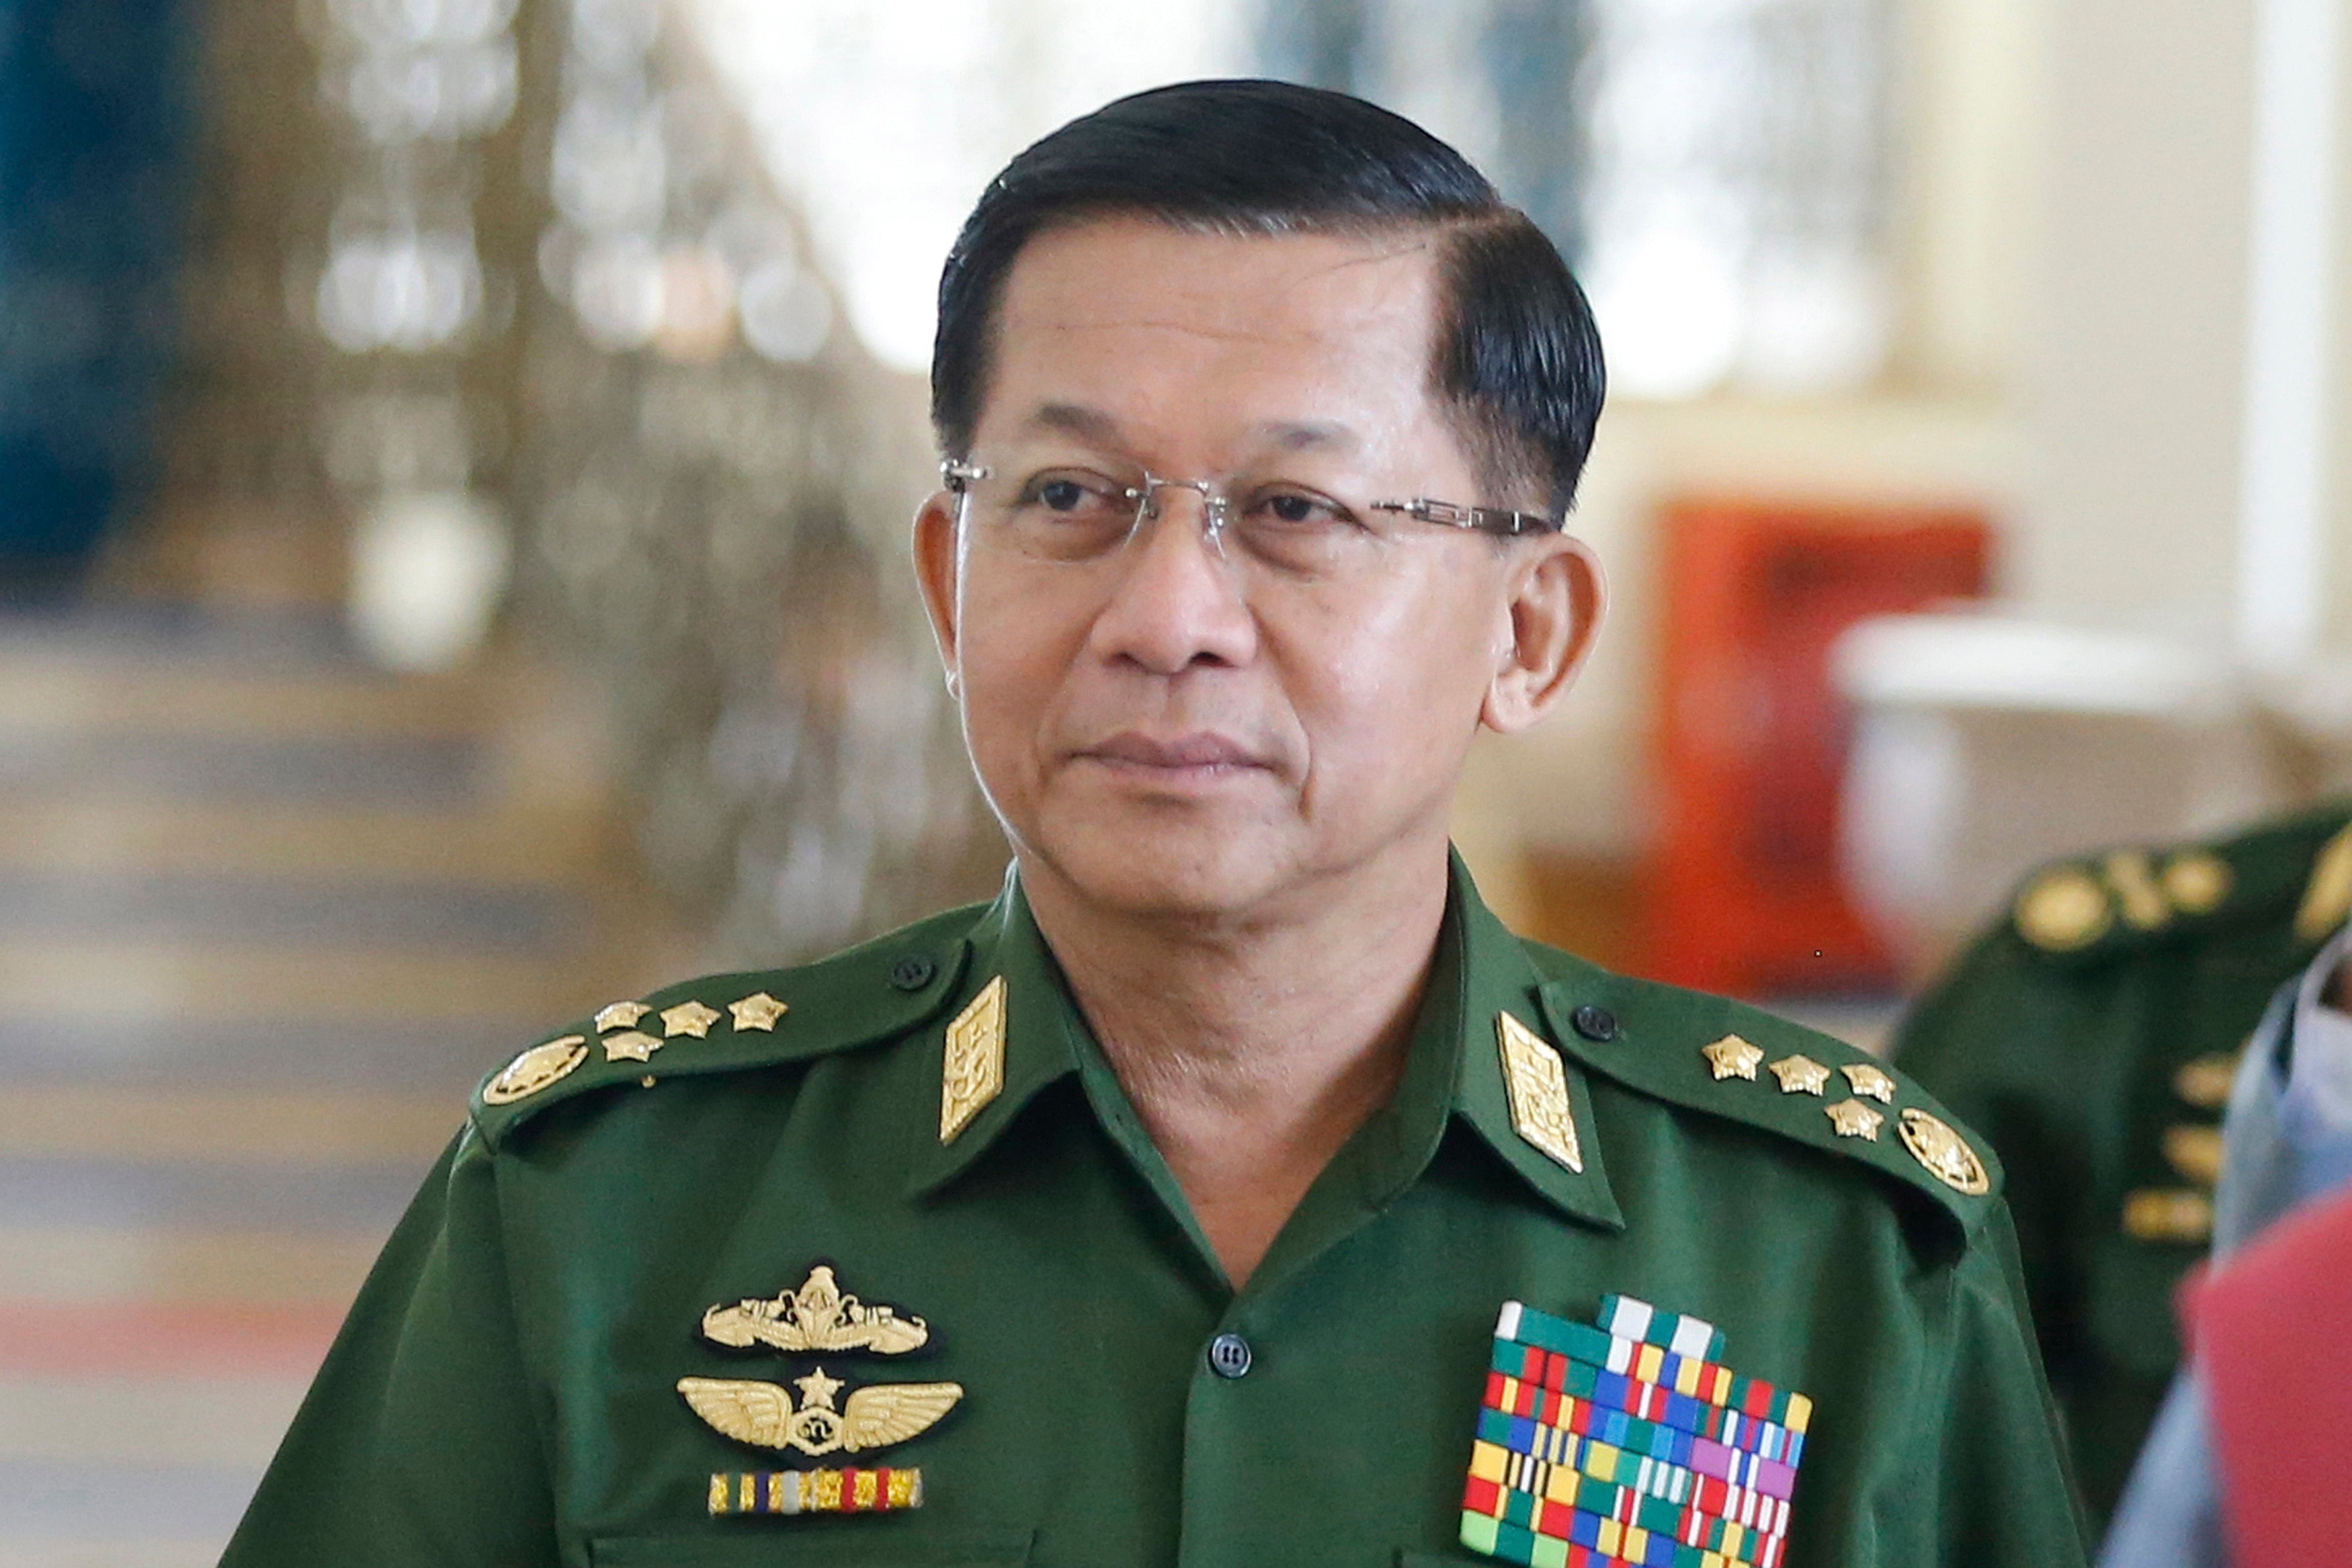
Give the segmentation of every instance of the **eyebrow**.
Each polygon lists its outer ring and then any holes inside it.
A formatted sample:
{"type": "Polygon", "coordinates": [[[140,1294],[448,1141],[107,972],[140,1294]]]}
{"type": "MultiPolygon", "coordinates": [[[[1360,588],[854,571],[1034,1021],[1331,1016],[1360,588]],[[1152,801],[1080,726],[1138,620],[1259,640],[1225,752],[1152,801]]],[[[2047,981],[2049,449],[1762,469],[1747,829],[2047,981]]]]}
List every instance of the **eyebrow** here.
{"type": "Polygon", "coordinates": [[[1024,430],[1058,432],[1097,445],[1119,445],[1118,422],[1108,413],[1086,406],[1064,402],[1043,403],[1024,423],[1024,430]]]}
{"type": "MultiPolygon", "coordinates": [[[[1250,432],[1255,439],[1286,452],[1323,451],[1355,452],[1362,447],[1361,438],[1347,425],[1332,422],[1263,421],[1250,432]]],[[[1026,430],[1057,432],[1101,447],[1124,445],[1118,420],[1107,413],[1084,405],[1056,402],[1043,404],[1024,423],[1026,430]]]]}

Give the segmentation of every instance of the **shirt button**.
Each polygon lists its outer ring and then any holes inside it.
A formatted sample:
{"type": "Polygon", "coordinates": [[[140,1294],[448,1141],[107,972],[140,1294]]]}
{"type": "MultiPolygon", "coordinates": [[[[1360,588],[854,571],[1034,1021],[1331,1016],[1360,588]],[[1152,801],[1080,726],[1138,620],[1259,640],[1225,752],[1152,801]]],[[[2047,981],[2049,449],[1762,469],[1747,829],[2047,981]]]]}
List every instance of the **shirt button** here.
{"type": "Polygon", "coordinates": [[[1619,1023],[1613,1013],[1604,1009],[1588,1004],[1575,1009],[1570,1022],[1580,1035],[1591,1040],[1605,1042],[1616,1039],[1620,1032],[1619,1023]]]}
{"type": "Polygon", "coordinates": [[[1253,1354],[1247,1341],[1237,1333],[1226,1333],[1216,1335],[1209,1346],[1209,1361],[1213,1371],[1226,1379],[1239,1379],[1249,1372],[1253,1360],[1253,1354]]]}
{"type": "Polygon", "coordinates": [[[911,955],[898,958],[889,970],[889,981],[896,988],[910,992],[921,989],[929,983],[937,971],[937,965],[928,957],[911,955]]]}

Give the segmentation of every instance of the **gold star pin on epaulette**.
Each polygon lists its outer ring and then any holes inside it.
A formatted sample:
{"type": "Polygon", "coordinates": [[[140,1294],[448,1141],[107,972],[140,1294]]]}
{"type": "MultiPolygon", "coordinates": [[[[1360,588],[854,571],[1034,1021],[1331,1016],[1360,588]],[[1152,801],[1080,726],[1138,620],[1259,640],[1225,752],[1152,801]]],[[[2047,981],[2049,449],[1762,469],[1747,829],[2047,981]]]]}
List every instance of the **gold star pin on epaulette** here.
{"type": "Polygon", "coordinates": [[[630,1061],[643,1063],[649,1061],[653,1054],[661,1049],[663,1042],[646,1033],[633,1030],[624,1032],[604,1036],[602,1042],[607,1061],[630,1061]]]}
{"type": "Polygon", "coordinates": [[[1884,1121],[1884,1115],[1855,1099],[1849,1099],[1824,1107],[1824,1113],[1840,1136],[1855,1137],[1875,1142],[1884,1121]]]}
{"type": "Polygon", "coordinates": [[[1875,1065],[1868,1063],[1847,1064],[1840,1070],[1849,1082],[1855,1094],[1891,1104],[1895,1096],[1895,1082],[1891,1076],[1875,1065]]]}
{"type": "Polygon", "coordinates": [[[686,1036],[700,1039],[707,1038],[710,1025],[721,1015],[698,1000],[690,1000],[665,1009],[659,1014],[666,1039],[686,1036]]]}
{"type": "Polygon", "coordinates": [[[634,1028],[651,1009],[635,999],[612,1003],[599,1010],[594,1016],[594,1027],[600,1032],[608,1032],[615,1030],[634,1028]]]}
{"type": "Polygon", "coordinates": [[[1795,1054],[1769,1064],[1783,1093],[1806,1093],[1822,1095],[1829,1079],[1830,1071],[1826,1066],[1801,1054],[1795,1054]]]}
{"type": "Polygon", "coordinates": [[[1714,1079],[1718,1082],[1735,1078],[1756,1081],[1758,1068],[1764,1061],[1765,1051],[1736,1034],[1731,1034],[1702,1048],[1702,1054],[1709,1064],[1714,1079]]]}
{"type": "Polygon", "coordinates": [[[728,1005],[732,1025],[737,1031],[756,1030],[772,1032],[776,1023],[789,1009],[787,1005],[761,990],[728,1005]]]}

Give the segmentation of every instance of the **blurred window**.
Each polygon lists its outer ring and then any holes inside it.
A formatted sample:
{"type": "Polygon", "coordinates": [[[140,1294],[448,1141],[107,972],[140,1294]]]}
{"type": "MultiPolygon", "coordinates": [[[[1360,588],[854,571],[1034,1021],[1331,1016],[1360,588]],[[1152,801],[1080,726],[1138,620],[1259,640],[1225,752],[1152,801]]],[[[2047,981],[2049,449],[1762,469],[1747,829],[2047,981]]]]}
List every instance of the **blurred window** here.
{"type": "Polygon", "coordinates": [[[1893,313],[1887,250],[1892,131],[1885,86],[1893,59],[1888,0],[1592,0],[1591,51],[1584,75],[1591,153],[1583,211],[1591,243],[1581,269],[1604,328],[1616,387],[1635,395],[1691,396],[1731,382],[1776,392],[1830,392],[1867,385],[1883,367],[1893,313]]]}
{"type": "MultiPolygon", "coordinates": [[[[1780,392],[1829,392],[1867,386],[1882,369],[1894,313],[1888,261],[1894,0],[1176,0],[1152,7],[1104,6],[1096,0],[691,0],[696,26],[781,183],[806,208],[822,271],[839,280],[851,326],[884,361],[913,372],[928,364],[938,266],[980,187],[1021,145],[1108,99],[1162,82],[1213,74],[1265,73],[1359,92],[1426,123],[1488,171],[1576,259],[1600,312],[1617,389],[1635,396],[1689,397],[1732,386],[1780,392]]],[[[620,202],[635,187],[614,158],[614,177],[582,183],[583,204],[620,202]]]]}

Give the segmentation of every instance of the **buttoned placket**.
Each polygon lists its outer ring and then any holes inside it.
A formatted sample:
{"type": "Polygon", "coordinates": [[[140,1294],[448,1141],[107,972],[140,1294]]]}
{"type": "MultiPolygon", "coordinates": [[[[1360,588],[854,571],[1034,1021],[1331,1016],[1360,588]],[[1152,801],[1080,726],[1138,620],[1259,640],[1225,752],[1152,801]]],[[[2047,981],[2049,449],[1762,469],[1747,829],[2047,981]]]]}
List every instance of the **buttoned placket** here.
{"type": "MultiPolygon", "coordinates": [[[[1457,862],[1443,934],[1413,1033],[1405,1075],[1393,1100],[1357,1131],[1309,1189],[1249,1280],[1234,1290],[1185,1197],[1072,998],[1014,886],[993,918],[995,941],[976,933],[982,951],[965,984],[975,991],[995,971],[1013,977],[1013,1048],[1003,1097],[981,1113],[956,1145],[918,1162],[919,1185],[939,1186],[970,1162],[1049,1080],[1075,1074],[1093,1118],[1132,1176],[1149,1189],[1182,1255],[1166,1260],[1192,1279],[1205,1306],[1182,1415],[1179,1564],[1223,1563],[1235,1522],[1265,1506],[1266,1437],[1318,1390],[1300,1385],[1285,1353],[1298,1333],[1315,1332],[1302,1305],[1317,1293],[1319,1274],[1344,1249],[1375,1244],[1383,1217],[1425,1174],[1450,1129],[1461,1124],[1566,1216],[1610,1228],[1622,1225],[1589,1137],[1584,1173],[1568,1172],[1514,1132],[1496,1052],[1496,1011],[1539,1029],[1546,1019],[1538,976],[1516,941],[1478,902],[1457,862]]],[[[1465,1454],[1478,1389],[1466,1384],[1462,1392],[1465,1454]]],[[[1500,1304],[1480,1301],[1479,1317],[1500,1304]]]]}

